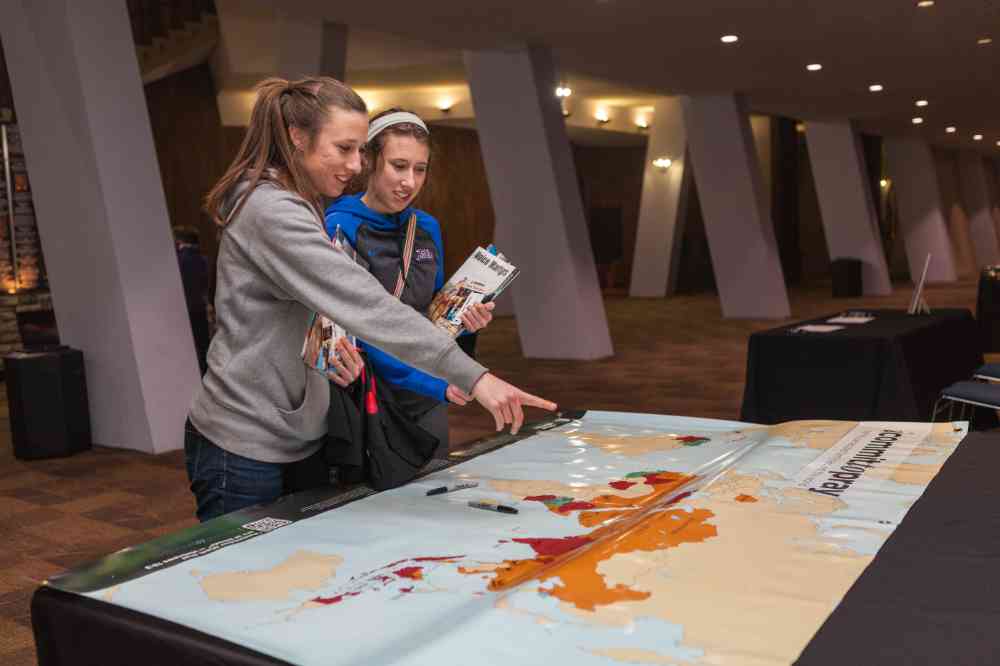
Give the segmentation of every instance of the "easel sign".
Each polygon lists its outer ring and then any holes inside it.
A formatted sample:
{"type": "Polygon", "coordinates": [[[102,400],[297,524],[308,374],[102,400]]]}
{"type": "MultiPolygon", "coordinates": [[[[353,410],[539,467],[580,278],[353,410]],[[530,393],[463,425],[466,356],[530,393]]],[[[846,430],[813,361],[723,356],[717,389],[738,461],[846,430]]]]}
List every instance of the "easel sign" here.
{"type": "Polygon", "coordinates": [[[930,310],[922,294],[925,284],[927,274],[931,258],[931,254],[928,252],[920,279],[915,288],[908,311],[909,315],[920,314],[930,314],[930,310]]]}

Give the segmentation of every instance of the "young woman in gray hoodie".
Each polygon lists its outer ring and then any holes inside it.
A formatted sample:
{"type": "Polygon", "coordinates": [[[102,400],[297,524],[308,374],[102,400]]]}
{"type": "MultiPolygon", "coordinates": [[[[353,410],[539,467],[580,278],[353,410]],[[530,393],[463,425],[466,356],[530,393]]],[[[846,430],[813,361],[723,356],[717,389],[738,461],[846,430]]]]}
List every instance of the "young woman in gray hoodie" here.
{"type": "MultiPolygon", "coordinates": [[[[287,491],[285,477],[297,465],[294,477],[318,484],[325,482],[325,470],[319,456],[320,438],[325,434],[329,391],[328,379],[301,361],[301,346],[313,311],[323,314],[370,343],[468,393],[494,416],[498,432],[508,423],[514,433],[522,426],[524,405],[553,410],[557,405],[503,382],[465,354],[449,336],[387,292],[373,276],[333,248],[323,226],[324,203],[341,195],[347,183],[361,170],[360,152],[367,138],[367,106],[352,89],[333,79],[320,77],[291,82],[273,78],[260,83],[244,142],[230,168],[206,197],[206,209],[221,228],[215,301],[217,328],[207,356],[207,370],[189,412],[185,441],[187,469],[200,520],[275,499],[287,491]],[[314,472],[302,474],[303,464],[314,472]]],[[[344,386],[360,373],[360,358],[346,346],[331,379],[344,386]]]]}

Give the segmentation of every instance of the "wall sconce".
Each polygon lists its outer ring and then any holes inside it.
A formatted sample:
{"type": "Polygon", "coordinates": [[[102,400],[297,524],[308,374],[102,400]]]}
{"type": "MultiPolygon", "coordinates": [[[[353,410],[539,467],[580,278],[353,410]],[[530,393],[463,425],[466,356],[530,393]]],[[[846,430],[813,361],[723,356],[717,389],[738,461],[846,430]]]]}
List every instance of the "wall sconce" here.
{"type": "Polygon", "coordinates": [[[455,102],[450,98],[441,98],[437,103],[437,107],[441,112],[446,114],[450,112],[455,102]]]}
{"type": "Polygon", "coordinates": [[[601,108],[596,111],[594,115],[595,119],[597,120],[598,124],[602,125],[606,124],[610,121],[610,117],[606,109],[601,108]]]}
{"type": "Polygon", "coordinates": [[[656,168],[662,171],[669,169],[673,161],[665,157],[661,157],[653,160],[652,165],[656,168]]]}
{"type": "Polygon", "coordinates": [[[648,118],[641,116],[635,119],[635,125],[641,130],[647,130],[650,126],[648,118]]]}

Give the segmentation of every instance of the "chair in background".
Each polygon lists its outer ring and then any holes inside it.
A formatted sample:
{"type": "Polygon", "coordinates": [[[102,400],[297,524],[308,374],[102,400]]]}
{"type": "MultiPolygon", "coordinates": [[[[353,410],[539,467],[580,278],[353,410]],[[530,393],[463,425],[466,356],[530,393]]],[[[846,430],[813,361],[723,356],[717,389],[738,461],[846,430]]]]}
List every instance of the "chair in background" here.
{"type": "Polygon", "coordinates": [[[981,366],[974,372],[973,377],[980,380],[1000,382],[1000,363],[988,363],[981,366]]]}
{"type": "MultiPolygon", "coordinates": [[[[966,380],[954,383],[942,390],[935,404],[931,420],[935,422],[943,407],[948,406],[948,421],[954,420],[954,406],[959,405],[959,420],[964,420],[971,407],[970,420],[971,427],[977,408],[985,408],[995,410],[1000,410],[1000,384],[994,384],[988,381],[966,380]]],[[[982,373],[989,366],[993,366],[995,370],[1000,370],[1000,364],[987,364],[976,371],[975,378],[992,378],[982,373]]],[[[994,374],[1000,380],[1000,372],[994,374]]]]}

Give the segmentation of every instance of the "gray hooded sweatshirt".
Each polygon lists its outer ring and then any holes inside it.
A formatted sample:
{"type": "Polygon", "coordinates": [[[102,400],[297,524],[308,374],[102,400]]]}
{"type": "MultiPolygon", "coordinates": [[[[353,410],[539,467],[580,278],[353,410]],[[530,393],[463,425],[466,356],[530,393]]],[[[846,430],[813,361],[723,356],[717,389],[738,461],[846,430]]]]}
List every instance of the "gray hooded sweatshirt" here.
{"type": "MultiPolygon", "coordinates": [[[[312,311],[322,313],[359,337],[414,366],[444,379],[468,393],[486,369],[466,355],[445,332],[388,293],[373,276],[333,247],[314,209],[302,197],[263,180],[249,195],[245,205],[224,229],[219,247],[215,303],[218,326],[207,356],[208,368],[190,409],[190,420],[203,435],[223,449],[256,460],[280,463],[297,461],[314,453],[321,446],[316,440],[325,434],[330,391],[328,378],[306,366],[300,354],[312,311]]],[[[241,198],[246,185],[240,186],[229,204],[232,208],[241,198]]]]}

